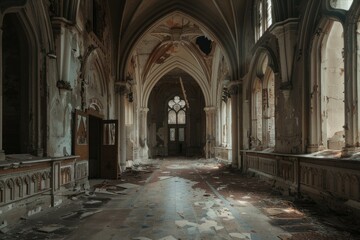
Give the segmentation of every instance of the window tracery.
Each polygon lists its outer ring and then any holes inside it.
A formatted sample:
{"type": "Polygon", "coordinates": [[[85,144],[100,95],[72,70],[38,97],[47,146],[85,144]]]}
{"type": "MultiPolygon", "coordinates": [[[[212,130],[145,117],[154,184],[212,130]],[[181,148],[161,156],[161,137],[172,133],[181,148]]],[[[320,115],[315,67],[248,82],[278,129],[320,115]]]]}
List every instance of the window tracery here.
{"type": "Polygon", "coordinates": [[[179,96],[175,96],[174,99],[170,100],[168,103],[168,124],[186,124],[186,110],[185,105],[186,105],[185,101],[180,98],[179,96]]]}

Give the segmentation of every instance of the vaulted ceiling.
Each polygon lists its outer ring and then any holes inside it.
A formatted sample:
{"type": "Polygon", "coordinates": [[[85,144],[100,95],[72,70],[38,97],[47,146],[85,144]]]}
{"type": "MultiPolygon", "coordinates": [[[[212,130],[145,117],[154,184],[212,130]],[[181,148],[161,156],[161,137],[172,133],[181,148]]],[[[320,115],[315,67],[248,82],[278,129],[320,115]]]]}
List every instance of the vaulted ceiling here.
{"type": "Polygon", "coordinates": [[[234,78],[239,77],[240,54],[244,15],[247,7],[245,0],[134,0],[108,0],[111,13],[113,33],[113,38],[117,48],[118,56],[118,70],[117,74],[120,79],[129,74],[129,63],[134,60],[134,55],[139,56],[136,63],[140,65],[141,76],[145,79],[156,65],[170,57],[177,57],[179,62],[183,59],[189,59],[192,65],[196,64],[196,71],[202,72],[208,78],[211,73],[210,64],[212,55],[217,47],[229,65],[230,75],[234,78]],[[211,41],[212,53],[203,52],[202,45],[196,42],[198,37],[205,37],[211,41]]]}

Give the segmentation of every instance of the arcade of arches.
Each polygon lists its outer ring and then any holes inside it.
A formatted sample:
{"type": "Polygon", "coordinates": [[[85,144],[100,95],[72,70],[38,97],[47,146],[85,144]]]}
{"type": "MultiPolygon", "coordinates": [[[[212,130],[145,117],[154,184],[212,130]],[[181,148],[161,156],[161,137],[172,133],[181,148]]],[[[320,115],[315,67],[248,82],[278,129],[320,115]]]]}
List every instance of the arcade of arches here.
{"type": "Polygon", "coordinates": [[[344,0],[291,0],[285,1],[263,0],[152,0],[0,0],[1,49],[0,70],[0,220],[11,214],[11,209],[21,206],[30,199],[40,197],[54,207],[62,202],[60,193],[71,188],[88,188],[89,179],[103,178],[116,179],[128,168],[155,159],[171,157],[218,159],[243,172],[252,172],[273,180],[288,192],[307,195],[318,200],[326,199],[330,206],[335,203],[350,209],[359,209],[360,195],[360,63],[360,36],[360,1],[344,0]],[[336,202],[340,198],[347,201],[336,202]]]}

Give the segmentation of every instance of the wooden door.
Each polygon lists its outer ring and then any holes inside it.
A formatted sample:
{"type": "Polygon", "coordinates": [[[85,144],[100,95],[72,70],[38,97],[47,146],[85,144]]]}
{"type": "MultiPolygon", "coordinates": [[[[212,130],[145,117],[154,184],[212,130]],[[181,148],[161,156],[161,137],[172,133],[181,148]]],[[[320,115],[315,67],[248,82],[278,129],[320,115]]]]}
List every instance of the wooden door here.
{"type": "Polygon", "coordinates": [[[118,162],[118,120],[102,120],[102,138],[101,145],[102,143],[101,150],[101,177],[109,179],[117,179],[120,172],[118,162]]]}
{"type": "Polygon", "coordinates": [[[171,156],[181,156],[185,155],[186,151],[185,134],[185,125],[175,124],[173,125],[168,125],[169,132],[168,133],[169,138],[168,141],[168,154],[171,156]]]}
{"type": "Polygon", "coordinates": [[[74,155],[78,155],[79,156],[79,160],[88,160],[89,156],[88,137],[88,115],[80,110],[76,110],[75,113],[74,120],[73,149],[74,155]]]}

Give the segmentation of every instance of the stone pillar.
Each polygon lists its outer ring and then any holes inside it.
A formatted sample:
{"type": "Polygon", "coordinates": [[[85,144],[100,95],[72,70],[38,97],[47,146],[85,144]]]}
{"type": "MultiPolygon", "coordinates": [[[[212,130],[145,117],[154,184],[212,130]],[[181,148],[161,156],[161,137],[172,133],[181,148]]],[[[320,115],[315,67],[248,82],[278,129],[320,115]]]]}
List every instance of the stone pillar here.
{"type": "MultiPolygon", "coordinates": [[[[0,30],[0,63],[1,61],[0,68],[0,80],[1,78],[0,85],[0,161],[4,161],[5,159],[5,153],[3,149],[3,127],[3,81],[2,83],[3,77],[2,79],[3,74],[3,70],[2,53],[2,35],[3,31],[1,27],[0,30]]],[[[2,21],[2,17],[1,15],[1,19],[2,21]]]]}
{"type": "Polygon", "coordinates": [[[344,30],[344,60],[345,88],[345,123],[344,127],[345,135],[345,146],[342,153],[343,156],[347,156],[351,155],[360,151],[360,115],[359,104],[358,100],[360,96],[359,90],[360,86],[360,77],[358,73],[358,63],[360,60],[360,52],[358,49],[358,45],[360,45],[357,41],[357,19],[351,19],[355,17],[350,17],[346,22],[344,30]]]}
{"type": "Polygon", "coordinates": [[[214,150],[215,145],[215,141],[216,123],[216,108],[212,106],[208,106],[210,107],[205,107],[204,110],[206,113],[206,138],[205,153],[205,157],[207,158],[211,158],[215,157],[215,148],[214,150]]]}
{"type": "Polygon", "coordinates": [[[295,51],[295,47],[297,43],[298,19],[290,19],[278,24],[271,32],[277,37],[279,46],[281,46],[279,49],[280,56],[281,70],[282,87],[286,87],[290,82],[293,69],[293,62],[295,51]]]}
{"type": "Polygon", "coordinates": [[[125,116],[125,112],[126,90],[126,86],[124,82],[117,82],[115,88],[116,96],[116,115],[119,120],[118,135],[118,162],[121,173],[125,170],[126,166],[126,135],[125,116]]]}
{"type": "Polygon", "coordinates": [[[148,108],[140,108],[139,111],[139,156],[141,160],[147,160],[148,158],[148,154],[147,135],[147,114],[149,110],[148,108]]]}
{"type": "Polygon", "coordinates": [[[229,92],[231,96],[231,116],[232,120],[231,125],[232,138],[231,136],[232,144],[232,167],[234,168],[238,168],[242,166],[239,166],[239,132],[238,128],[239,126],[238,111],[239,107],[238,102],[239,101],[238,96],[238,87],[237,85],[233,85],[229,87],[229,92]]]}

